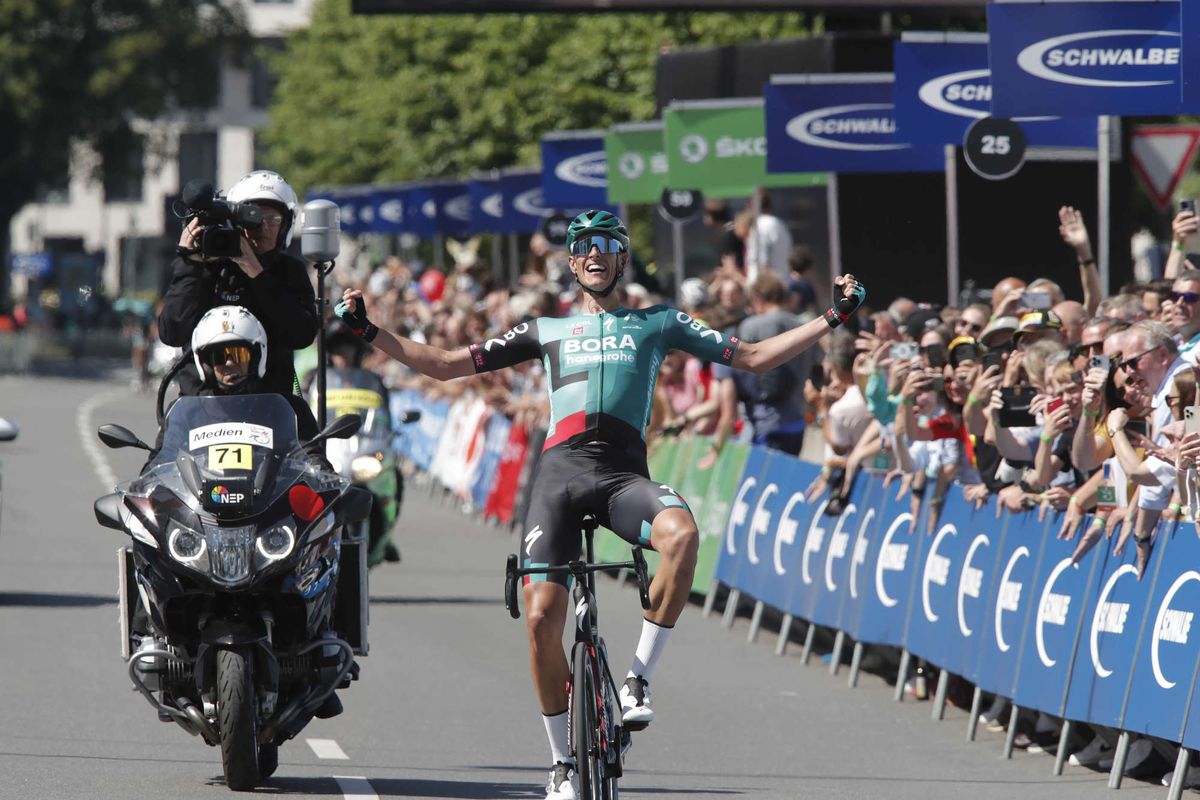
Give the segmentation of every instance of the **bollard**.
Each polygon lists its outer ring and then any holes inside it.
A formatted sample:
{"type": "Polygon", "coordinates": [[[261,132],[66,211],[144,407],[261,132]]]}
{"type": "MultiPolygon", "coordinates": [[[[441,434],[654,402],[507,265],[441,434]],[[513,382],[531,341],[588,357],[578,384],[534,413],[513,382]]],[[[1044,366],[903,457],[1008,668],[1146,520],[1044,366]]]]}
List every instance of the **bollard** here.
{"type": "Polygon", "coordinates": [[[1072,724],[1070,720],[1064,718],[1062,729],[1060,736],[1053,774],[1061,777],[1067,757],[1067,750],[1072,724]]]}
{"type": "Polygon", "coordinates": [[[802,662],[806,667],[811,656],[816,629],[816,625],[810,622],[807,627],[806,634],[801,656],[802,662]]]}
{"type": "Polygon", "coordinates": [[[1010,717],[1004,749],[1004,759],[1011,759],[1013,753],[1019,715],[1019,708],[1015,703],[1011,705],[1010,717]]]}
{"type": "Polygon", "coordinates": [[[864,645],[856,640],[852,654],[852,659],[848,681],[848,687],[852,689],[856,687],[864,649],[864,645]]]}
{"type": "Polygon", "coordinates": [[[1122,731],[1119,738],[1114,754],[1113,764],[1110,773],[1108,783],[1108,788],[1113,789],[1120,789],[1123,778],[1124,769],[1126,765],[1131,735],[1126,731],[1122,731]]]}
{"type": "Polygon", "coordinates": [[[747,637],[747,643],[755,643],[764,609],[764,602],[760,600],[755,603],[752,615],[750,626],[747,637]]]}
{"type": "Polygon", "coordinates": [[[911,657],[910,653],[906,649],[902,649],[900,663],[897,676],[894,698],[895,702],[903,702],[905,687],[904,685],[907,678],[911,657]]]}
{"type": "Polygon", "coordinates": [[[1181,800],[1182,793],[1185,787],[1186,779],[1191,751],[1184,747],[1180,747],[1168,792],[1168,800],[1181,800]]]}
{"type": "Polygon", "coordinates": [[[726,599],[726,603],[722,620],[722,627],[727,628],[731,628],[734,622],[736,615],[738,603],[740,599],[740,591],[736,589],[730,589],[726,599]]]}
{"type": "Polygon", "coordinates": [[[946,669],[941,669],[939,675],[931,716],[936,721],[940,721],[944,719],[944,715],[950,675],[946,669]]]}
{"type": "Polygon", "coordinates": [[[843,631],[839,629],[836,634],[832,652],[829,671],[830,675],[836,676],[839,670],[841,655],[844,645],[844,639],[845,635],[843,631]]]}
{"type": "Polygon", "coordinates": [[[709,617],[713,610],[719,586],[719,581],[714,578],[710,584],[710,588],[706,596],[702,613],[705,618],[709,617]]]}
{"type": "Polygon", "coordinates": [[[975,741],[982,700],[982,690],[977,686],[973,690],[973,695],[967,730],[966,739],[969,743],[975,741]]]}
{"type": "Polygon", "coordinates": [[[794,619],[792,614],[788,613],[782,618],[780,630],[775,649],[775,655],[780,656],[784,655],[787,647],[791,627],[794,619]]]}

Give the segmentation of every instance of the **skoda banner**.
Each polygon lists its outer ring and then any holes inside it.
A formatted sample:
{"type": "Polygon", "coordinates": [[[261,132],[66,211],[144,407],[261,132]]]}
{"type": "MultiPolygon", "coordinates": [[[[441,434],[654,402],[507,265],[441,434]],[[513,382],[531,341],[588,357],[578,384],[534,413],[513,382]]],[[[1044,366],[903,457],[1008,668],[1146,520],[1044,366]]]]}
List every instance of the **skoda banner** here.
{"type": "Polygon", "coordinates": [[[1174,2],[1019,2],[1007,0],[988,4],[989,49],[993,91],[992,115],[1004,117],[1069,113],[1073,115],[1165,115],[1178,113],[1181,107],[1180,3],[1174,2]]]}
{"type": "Polygon", "coordinates": [[[614,165],[608,175],[607,197],[609,204],[632,203],[656,203],[667,184],[667,161],[663,145],[663,123],[658,121],[633,123],[614,126],[605,136],[605,148],[608,164],[614,165]]]}
{"type": "Polygon", "coordinates": [[[915,143],[898,133],[893,106],[893,75],[889,73],[862,73],[856,74],[774,76],[763,92],[766,100],[767,167],[770,172],[825,171],[839,173],[875,173],[941,171],[944,167],[944,152],[941,144],[915,143]]]}
{"type": "Polygon", "coordinates": [[[544,135],[541,141],[543,198],[546,205],[557,208],[595,208],[607,205],[607,162],[603,131],[560,131],[544,135]]]}
{"type": "Polygon", "coordinates": [[[514,169],[503,171],[499,182],[503,215],[500,233],[532,233],[539,230],[544,217],[554,212],[543,202],[542,174],[540,170],[514,169]]]}
{"type": "Polygon", "coordinates": [[[762,100],[753,98],[672,103],[664,112],[664,140],[668,166],[668,182],[671,187],[701,190],[709,198],[749,197],[756,187],[805,187],[826,185],[825,174],[767,174],[767,144],[762,100]]]}
{"type": "Polygon", "coordinates": [[[471,233],[488,233],[501,231],[504,217],[504,206],[499,177],[473,179],[468,183],[471,206],[471,214],[470,227],[471,233]]]}
{"type": "MultiPolygon", "coordinates": [[[[961,144],[968,128],[974,121],[991,116],[992,93],[986,34],[905,33],[894,47],[895,85],[894,98],[897,129],[900,136],[911,141],[939,144],[961,144]]],[[[1040,117],[1017,119],[1031,147],[1096,147],[1097,125],[1094,117],[1040,117]]]]}

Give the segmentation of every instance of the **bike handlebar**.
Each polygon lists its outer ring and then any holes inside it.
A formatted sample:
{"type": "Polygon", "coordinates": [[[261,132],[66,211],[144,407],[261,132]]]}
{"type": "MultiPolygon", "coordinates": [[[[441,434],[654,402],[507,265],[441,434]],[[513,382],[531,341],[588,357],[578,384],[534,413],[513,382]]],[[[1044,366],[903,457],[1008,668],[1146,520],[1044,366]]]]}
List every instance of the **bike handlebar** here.
{"type": "Polygon", "coordinates": [[[589,573],[634,569],[637,579],[640,599],[643,609],[648,610],[650,606],[648,567],[643,553],[640,547],[633,547],[633,561],[606,563],[590,563],[582,561],[572,561],[562,565],[552,565],[520,568],[517,554],[511,554],[507,557],[505,584],[505,606],[513,619],[520,618],[520,611],[517,599],[517,578],[535,574],[570,574],[579,579],[589,573]]]}

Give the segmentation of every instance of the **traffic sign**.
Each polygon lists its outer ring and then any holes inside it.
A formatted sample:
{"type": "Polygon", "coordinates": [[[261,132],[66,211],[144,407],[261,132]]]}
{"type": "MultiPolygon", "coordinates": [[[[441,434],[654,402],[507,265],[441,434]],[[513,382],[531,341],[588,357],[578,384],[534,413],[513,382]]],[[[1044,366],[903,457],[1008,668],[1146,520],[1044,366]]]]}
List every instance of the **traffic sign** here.
{"type": "Polygon", "coordinates": [[[1200,140],[1200,126],[1178,126],[1137,126],[1132,133],[1131,153],[1134,169],[1147,192],[1161,209],[1167,208],[1178,183],[1193,162],[1200,140]]]}

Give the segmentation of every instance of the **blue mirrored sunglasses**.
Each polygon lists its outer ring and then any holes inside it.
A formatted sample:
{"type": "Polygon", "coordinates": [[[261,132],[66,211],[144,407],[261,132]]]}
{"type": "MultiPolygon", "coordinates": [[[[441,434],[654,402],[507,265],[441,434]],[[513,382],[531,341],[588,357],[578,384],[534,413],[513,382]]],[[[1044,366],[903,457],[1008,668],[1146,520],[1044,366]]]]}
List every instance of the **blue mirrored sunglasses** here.
{"type": "Polygon", "coordinates": [[[577,256],[587,255],[593,248],[597,248],[601,254],[620,253],[625,252],[625,247],[617,240],[611,237],[600,235],[591,235],[575,239],[570,248],[571,254],[577,256]]]}

